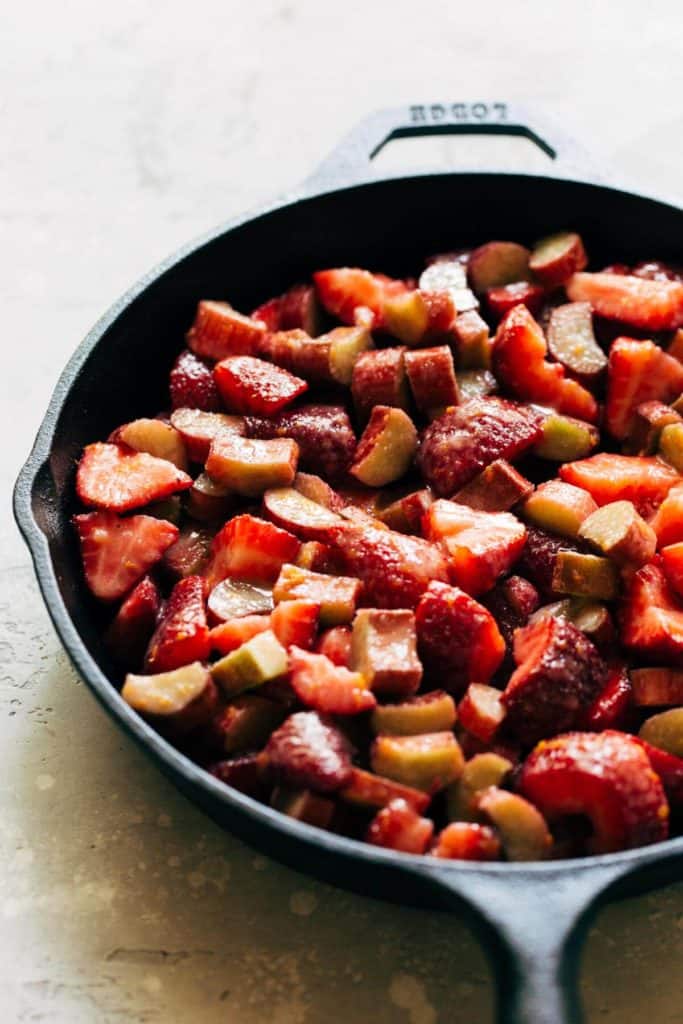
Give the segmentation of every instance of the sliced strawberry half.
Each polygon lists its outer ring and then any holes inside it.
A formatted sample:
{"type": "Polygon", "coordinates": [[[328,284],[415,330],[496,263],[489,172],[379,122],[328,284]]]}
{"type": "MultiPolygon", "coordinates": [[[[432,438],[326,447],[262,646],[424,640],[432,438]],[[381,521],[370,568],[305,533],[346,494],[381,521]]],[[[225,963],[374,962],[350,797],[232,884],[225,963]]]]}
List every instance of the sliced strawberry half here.
{"type": "MultiPolygon", "coordinates": [[[[666,546],[661,550],[662,564],[663,569],[669,584],[679,597],[683,598],[683,541],[666,546]]],[[[683,532],[683,525],[680,531],[683,532]]]]}
{"type": "Polygon", "coordinates": [[[335,626],[322,632],[316,646],[317,653],[324,654],[335,664],[349,668],[351,660],[352,634],[350,627],[346,626],[335,626]]]}
{"type": "Polygon", "coordinates": [[[670,489],[659,506],[650,524],[655,531],[660,548],[675,544],[683,540],[683,480],[679,477],[675,486],[670,489]]]}
{"type": "Polygon", "coordinates": [[[256,614],[250,614],[221,623],[210,630],[211,647],[222,655],[227,655],[255,636],[270,629],[272,625],[270,615],[256,614]]]}
{"type": "Polygon", "coordinates": [[[683,392],[683,364],[650,341],[642,341],[621,337],[615,340],[610,348],[607,375],[607,392],[605,412],[605,424],[612,436],[622,441],[627,436],[633,424],[638,406],[643,403],[655,399],[667,404],[683,392]]]}
{"type": "Polygon", "coordinates": [[[115,659],[127,669],[135,670],[140,667],[149,641],[154,631],[161,606],[161,598],[157,586],[149,576],[145,576],[135,587],[124,601],[106,633],[105,639],[108,647],[115,659]]]}
{"type": "Polygon", "coordinates": [[[168,672],[192,662],[206,660],[210,654],[211,644],[205,611],[203,581],[200,576],[191,576],[178,582],[171,593],[158,626],[150,641],[145,661],[146,672],[156,673],[168,672]]]}
{"type": "Polygon", "coordinates": [[[370,710],[376,706],[376,699],[367,687],[364,677],[358,672],[353,672],[341,666],[336,665],[324,655],[311,653],[293,645],[290,650],[289,664],[291,685],[300,701],[307,707],[325,714],[353,715],[370,710]]]}
{"type": "Polygon", "coordinates": [[[641,656],[648,657],[676,666],[683,664],[683,603],[672,591],[660,566],[652,562],[635,573],[629,582],[621,609],[622,640],[625,646],[641,656]]]}
{"type": "Polygon", "coordinates": [[[163,555],[179,536],[179,529],[168,521],[145,515],[137,515],[122,519],[112,512],[99,511],[75,516],[73,521],[79,538],[86,582],[93,594],[101,600],[112,601],[125,595],[163,555]]]}
{"type": "Polygon", "coordinates": [[[76,485],[78,497],[87,506],[103,508],[115,512],[126,512],[163,499],[177,492],[192,487],[192,478],[169,461],[151,455],[145,452],[135,452],[120,445],[97,442],[86,446],[78,466],[76,485]]]}
{"type": "Polygon", "coordinates": [[[551,407],[567,415],[593,423],[598,420],[598,407],[595,398],[576,381],[566,377],[562,364],[547,362],[547,344],[541,328],[525,305],[516,305],[508,312],[499,325],[493,348],[493,366],[496,376],[514,396],[525,401],[551,407]]]}
{"type": "Polygon", "coordinates": [[[590,852],[605,853],[649,844],[667,839],[669,808],[661,781],[652,769],[647,754],[639,742],[628,734],[607,730],[601,733],[571,733],[541,742],[526,760],[519,779],[520,792],[536,806],[551,821],[569,815],[586,815],[594,828],[590,852]]]}
{"type": "Polygon", "coordinates": [[[628,673],[623,666],[619,665],[610,669],[608,676],[602,689],[591,705],[585,709],[580,722],[580,729],[592,732],[600,732],[606,729],[623,729],[627,726],[633,704],[633,690],[628,673]]]}
{"type": "Polygon", "coordinates": [[[382,309],[385,298],[403,293],[409,289],[404,281],[396,280],[358,268],[343,267],[319,271],[313,275],[318,298],[327,311],[337,317],[344,323],[351,325],[360,322],[369,327],[381,326],[382,309]]]}
{"type": "Polygon", "coordinates": [[[313,647],[316,638],[320,611],[320,606],[317,602],[306,599],[283,600],[271,613],[271,626],[278,640],[287,649],[293,646],[308,651],[313,647]]]}
{"type": "Polygon", "coordinates": [[[207,587],[209,591],[219,582],[227,577],[253,583],[270,584],[275,582],[284,564],[295,561],[300,547],[298,539],[288,532],[271,523],[245,513],[229,521],[219,532],[213,540],[211,559],[205,573],[207,587]]]}
{"type": "Polygon", "coordinates": [[[489,861],[499,859],[502,849],[500,840],[493,829],[486,825],[470,822],[453,822],[447,826],[439,833],[430,853],[436,857],[446,859],[482,861],[489,861]]]}
{"type": "Polygon", "coordinates": [[[567,294],[572,301],[589,301],[597,314],[611,320],[616,320],[640,329],[654,331],[672,330],[683,325],[683,284],[676,281],[649,280],[630,275],[610,273],[584,273],[575,273],[566,284],[567,294]]]}
{"type": "Polygon", "coordinates": [[[216,366],[214,371],[218,389],[227,407],[235,412],[260,416],[275,415],[308,389],[307,382],[295,376],[285,369],[251,356],[234,356],[225,359],[216,366]]]}
{"type": "Polygon", "coordinates": [[[620,500],[631,501],[641,515],[647,517],[661,504],[675,485],[681,483],[681,477],[672,467],[657,458],[637,456],[627,456],[605,452],[601,452],[586,459],[562,465],[558,471],[561,479],[589,492],[599,506],[620,500]]]}
{"type": "Polygon", "coordinates": [[[379,811],[369,825],[365,839],[370,844],[402,852],[417,854],[425,853],[432,839],[434,828],[432,821],[419,815],[413,807],[403,799],[395,799],[379,811]]]}
{"type": "Polygon", "coordinates": [[[212,370],[209,365],[190,350],[186,349],[179,354],[171,370],[169,383],[172,409],[184,407],[196,409],[208,412],[220,411],[221,403],[212,370]]]}

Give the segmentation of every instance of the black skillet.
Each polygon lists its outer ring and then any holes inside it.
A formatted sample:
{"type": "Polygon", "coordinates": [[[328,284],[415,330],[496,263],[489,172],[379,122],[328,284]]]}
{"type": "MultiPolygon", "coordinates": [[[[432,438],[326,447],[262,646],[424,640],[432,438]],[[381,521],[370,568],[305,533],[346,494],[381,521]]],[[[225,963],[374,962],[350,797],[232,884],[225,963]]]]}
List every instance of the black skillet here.
{"type": "Polygon", "coordinates": [[[484,940],[498,982],[497,1020],[506,1024],[563,1024],[582,1020],[577,985],[579,951],[586,928],[601,901],[665,884],[681,876],[683,838],[636,850],[593,858],[521,865],[449,863],[382,850],[298,823],[222,785],[172,748],[125,705],[110,680],[118,678],[101,644],[99,615],[84,587],[69,518],[74,509],[73,483],[76,460],[84,444],[107,436],[113,426],[166,405],[166,376],[199,297],[225,297],[246,311],[320,267],[351,264],[373,267],[396,275],[416,272],[424,255],[498,237],[528,241],[565,226],[581,231],[595,265],[653,257],[680,261],[683,213],[679,207],[598,183],[578,148],[508,104],[421,104],[379,113],[364,121],[298,191],[193,243],[149,273],[106,313],[80,345],[61,377],[15,491],[15,516],[31,551],[39,584],[52,619],[70,658],[105,708],[179,787],[227,829],[290,866],[360,893],[406,903],[463,913],[484,940]],[[369,162],[389,139],[441,133],[521,135],[535,143],[554,161],[549,176],[472,171],[376,176],[369,162]]]}

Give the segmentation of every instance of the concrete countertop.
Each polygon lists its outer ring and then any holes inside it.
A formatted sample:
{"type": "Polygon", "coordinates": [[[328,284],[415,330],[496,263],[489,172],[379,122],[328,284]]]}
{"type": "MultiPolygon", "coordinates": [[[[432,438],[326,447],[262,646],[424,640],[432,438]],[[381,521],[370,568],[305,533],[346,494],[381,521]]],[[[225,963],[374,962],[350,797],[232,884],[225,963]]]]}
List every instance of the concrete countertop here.
{"type": "MultiPolygon", "coordinates": [[[[374,107],[427,100],[520,99],[536,103],[586,144],[597,162],[651,192],[682,195],[683,125],[680,3],[670,0],[649,8],[628,0],[616,7],[579,0],[567,9],[533,0],[523,5],[350,0],[342,7],[315,0],[146,4],[125,0],[106,7],[73,0],[55,6],[29,0],[14,7],[3,37],[0,217],[4,228],[1,475],[4,510],[0,531],[0,741],[4,757],[0,785],[0,1020],[92,1024],[159,1022],[218,1024],[303,1024],[351,1020],[376,1024],[484,1024],[492,1018],[488,969],[479,947],[457,918],[374,903],[324,886],[277,865],[217,829],[168,784],[106,717],[68,665],[37,593],[28,558],[8,514],[9,492],[63,363],[102,310],[146,269],[185,240],[301,179],[357,119],[374,107]]],[[[583,984],[590,1022],[682,1021],[683,889],[679,886],[604,910],[592,931],[584,957],[583,984]]],[[[499,159],[542,168],[545,158],[525,143],[443,141],[387,149],[386,166],[429,160],[499,159]]]]}

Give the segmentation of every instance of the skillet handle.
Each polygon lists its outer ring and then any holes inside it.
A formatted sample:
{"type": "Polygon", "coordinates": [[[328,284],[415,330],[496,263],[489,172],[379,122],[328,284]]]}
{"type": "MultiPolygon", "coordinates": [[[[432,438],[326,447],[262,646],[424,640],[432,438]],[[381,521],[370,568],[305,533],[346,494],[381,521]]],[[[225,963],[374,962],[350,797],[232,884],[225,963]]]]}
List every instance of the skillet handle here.
{"type": "Polygon", "coordinates": [[[584,1019],[578,989],[579,959],[586,931],[605,893],[623,875],[623,869],[595,865],[588,868],[550,868],[540,876],[508,871],[495,874],[460,871],[454,866],[432,869],[447,905],[468,915],[488,954],[496,983],[496,1024],[582,1024],[584,1019]]]}
{"type": "Polygon", "coordinates": [[[590,158],[578,143],[567,136],[541,113],[528,110],[518,103],[496,102],[452,103],[417,104],[379,110],[360,121],[304,183],[304,190],[311,193],[330,190],[341,186],[373,179],[371,162],[389,141],[400,138],[447,134],[452,135],[480,134],[526,137],[545,153],[555,164],[553,171],[561,176],[599,182],[600,177],[590,158]]]}

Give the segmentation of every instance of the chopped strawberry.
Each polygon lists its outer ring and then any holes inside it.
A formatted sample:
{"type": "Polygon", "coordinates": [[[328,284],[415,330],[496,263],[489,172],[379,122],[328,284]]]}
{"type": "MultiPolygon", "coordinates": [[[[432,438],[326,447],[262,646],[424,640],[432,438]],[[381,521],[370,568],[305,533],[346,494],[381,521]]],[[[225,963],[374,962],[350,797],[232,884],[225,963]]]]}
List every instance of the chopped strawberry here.
{"type": "Polygon", "coordinates": [[[426,429],[418,455],[418,464],[426,480],[439,496],[450,496],[496,459],[514,460],[538,440],[542,432],[543,417],[535,409],[497,398],[476,398],[449,410],[426,429]]]}
{"type": "Polygon", "coordinates": [[[453,822],[444,828],[438,835],[435,843],[429,852],[434,856],[445,859],[484,861],[496,860],[500,857],[502,849],[500,841],[493,829],[488,826],[470,822],[453,822]]]}
{"type": "Polygon", "coordinates": [[[650,523],[656,534],[660,548],[683,542],[683,480],[679,476],[676,486],[672,487],[663,499],[650,523]]]}
{"type": "Polygon", "coordinates": [[[316,647],[317,653],[323,654],[329,658],[334,664],[348,668],[350,666],[352,637],[351,629],[347,626],[336,626],[326,630],[321,634],[316,647]]]}
{"type": "Polygon", "coordinates": [[[641,656],[653,658],[668,664],[677,665],[683,664],[683,602],[672,591],[661,568],[654,562],[638,570],[629,581],[621,610],[622,643],[641,656]]]}
{"type": "Polygon", "coordinates": [[[393,280],[381,274],[374,274],[364,269],[343,267],[319,271],[313,275],[319,300],[327,311],[336,316],[344,323],[352,325],[361,321],[368,327],[381,326],[382,310],[385,297],[400,294],[408,290],[404,281],[393,280]]]}
{"type": "Polygon", "coordinates": [[[647,755],[654,772],[659,776],[671,809],[678,811],[683,807],[683,759],[677,756],[652,745],[646,741],[633,737],[641,744],[647,755]]]}
{"type": "Polygon", "coordinates": [[[272,328],[282,330],[301,329],[311,336],[316,335],[319,331],[320,315],[315,288],[311,285],[305,284],[300,284],[292,287],[279,298],[279,321],[278,328],[272,328]]]}
{"type": "Polygon", "coordinates": [[[526,744],[531,744],[541,739],[576,726],[581,712],[593,702],[604,686],[607,669],[592,642],[571,622],[558,618],[545,618],[518,630],[514,639],[514,656],[518,667],[511,677],[502,696],[502,702],[507,712],[506,729],[526,744]]]}
{"type": "Polygon", "coordinates": [[[413,787],[359,768],[354,767],[348,782],[339,793],[340,799],[353,805],[370,808],[375,807],[385,807],[393,800],[399,799],[404,801],[416,811],[420,813],[426,809],[430,802],[430,795],[413,787]]]}
{"type": "Polygon", "coordinates": [[[452,582],[470,594],[477,595],[491,589],[499,577],[508,571],[520,556],[525,544],[527,533],[525,526],[514,516],[508,513],[494,513],[480,512],[463,505],[441,499],[433,503],[425,514],[423,528],[426,536],[429,540],[441,542],[449,557],[449,571],[452,582]]]}
{"type": "Polygon", "coordinates": [[[161,599],[157,586],[149,576],[145,576],[135,587],[124,601],[106,632],[106,645],[116,660],[128,669],[135,670],[140,667],[149,641],[154,631],[161,606],[161,599]]]}
{"type": "Polygon", "coordinates": [[[124,596],[162,556],[165,551],[175,542],[179,534],[178,528],[167,521],[146,515],[136,515],[123,519],[111,512],[99,511],[75,516],[73,521],[79,538],[86,582],[94,595],[104,601],[112,601],[124,596]]]}
{"type": "MultiPolygon", "coordinates": [[[[681,477],[672,467],[657,458],[630,456],[601,452],[586,459],[561,465],[559,472],[561,479],[589,492],[599,506],[620,500],[631,501],[642,516],[647,516],[662,503],[674,485],[681,483],[681,477]]],[[[656,533],[658,528],[652,523],[656,533]]]]}
{"type": "Polygon", "coordinates": [[[210,655],[211,645],[205,610],[203,580],[198,576],[191,576],[178,582],[171,593],[158,626],[150,641],[145,662],[146,672],[159,673],[167,672],[195,661],[204,661],[210,655]]]}
{"type": "Polygon", "coordinates": [[[309,651],[313,646],[316,638],[320,609],[319,603],[305,599],[283,601],[271,612],[271,626],[278,640],[287,649],[293,646],[309,651]]]}
{"type": "Polygon", "coordinates": [[[525,281],[521,281],[504,285],[487,288],[486,299],[489,308],[495,320],[500,320],[516,305],[523,304],[535,316],[541,308],[545,292],[541,286],[525,281]]]}
{"type": "Polygon", "coordinates": [[[634,421],[637,408],[640,404],[655,399],[667,404],[683,392],[683,365],[676,359],[666,353],[651,341],[642,341],[621,337],[613,342],[609,353],[605,424],[613,437],[622,440],[628,435],[634,421]]]}
{"type": "Polygon", "coordinates": [[[214,538],[211,559],[205,573],[207,587],[210,591],[217,583],[226,578],[238,579],[253,583],[270,584],[274,583],[285,563],[295,561],[300,545],[296,537],[273,524],[245,513],[229,521],[214,538]]]}
{"type": "Polygon", "coordinates": [[[516,567],[518,571],[528,577],[543,595],[550,597],[554,594],[553,587],[553,577],[558,555],[561,551],[585,551],[585,547],[581,547],[569,538],[556,536],[530,524],[527,527],[527,537],[525,547],[516,567]]]}
{"type": "Polygon", "coordinates": [[[252,355],[258,351],[259,344],[265,333],[264,323],[242,315],[225,302],[202,300],[198,305],[194,322],[187,335],[188,347],[199,356],[219,360],[231,355],[252,355]]]}
{"type": "Polygon", "coordinates": [[[604,273],[575,273],[566,284],[567,294],[572,301],[589,301],[595,312],[606,319],[616,320],[634,327],[650,331],[672,330],[683,325],[683,284],[676,281],[653,281],[634,276],[602,272],[604,273]]]}
{"type": "Polygon", "coordinates": [[[165,459],[161,459],[144,452],[135,452],[116,444],[94,443],[86,446],[79,463],[76,480],[76,487],[79,499],[87,506],[103,508],[115,512],[126,512],[165,498],[172,494],[192,487],[192,478],[165,459]]]}
{"type": "Polygon", "coordinates": [[[458,706],[458,720],[461,726],[475,737],[488,744],[492,742],[506,715],[506,711],[501,699],[501,692],[494,687],[478,683],[471,683],[458,706]]]}
{"type": "Polygon", "coordinates": [[[288,437],[295,441],[299,448],[299,466],[315,474],[320,474],[327,480],[334,481],[343,477],[351,464],[356,447],[356,438],[347,412],[341,405],[310,404],[282,412],[272,417],[248,417],[246,423],[249,437],[261,439],[288,437]]]}
{"type": "Polygon", "coordinates": [[[515,305],[500,323],[496,336],[493,351],[493,366],[496,376],[513,395],[519,399],[553,408],[564,414],[593,423],[598,419],[598,407],[595,398],[576,381],[566,377],[562,364],[547,362],[547,344],[542,330],[525,305],[515,305]]]}
{"type": "Polygon", "coordinates": [[[265,325],[268,331],[274,332],[279,330],[281,325],[281,297],[275,297],[268,300],[252,311],[249,319],[262,321],[265,325]]]}
{"type": "Polygon", "coordinates": [[[171,404],[173,409],[185,407],[211,412],[220,411],[221,403],[212,370],[209,365],[188,349],[184,349],[177,358],[170,373],[170,388],[171,404]]]}
{"type": "Polygon", "coordinates": [[[310,653],[294,645],[290,650],[289,664],[291,684],[300,701],[306,706],[325,714],[352,715],[370,710],[376,706],[376,699],[367,687],[367,683],[361,674],[336,665],[323,655],[310,653]]]}
{"type": "Polygon", "coordinates": [[[667,838],[669,809],[660,779],[652,769],[646,753],[638,741],[627,734],[608,730],[601,733],[570,733],[540,743],[526,760],[519,779],[520,792],[536,806],[550,821],[569,815],[585,815],[592,822],[593,834],[590,844],[591,852],[604,853],[650,844],[667,838]]]}
{"type": "Polygon", "coordinates": [[[462,692],[471,681],[488,682],[501,663],[505,649],[504,641],[490,612],[469,595],[458,589],[438,582],[432,582],[417,605],[416,618],[419,654],[427,673],[432,673],[439,682],[455,692],[462,692]]]}
{"type": "Polygon", "coordinates": [[[430,819],[421,817],[405,800],[395,799],[377,813],[368,827],[366,841],[371,844],[406,853],[421,854],[425,853],[433,837],[434,825],[430,819]]]}
{"type": "Polygon", "coordinates": [[[346,571],[360,579],[363,585],[363,593],[367,603],[381,608],[414,608],[431,581],[447,579],[447,568],[445,559],[438,547],[421,539],[370,526],[355,526],[350,524],[330,530],[329,542],[340,554],[346,571]]]}
{"type": "Polygon", "coordinates": [[[580,724],[580,729],[592,732],[600,732],[606,729],[623,729],[628,723],[632,706],[632,686],[628,674],[622,665],[618,665],[610,670],[602,689],[591,705],[586,708],[581,717],[580,724]]]}
{"type": "Polygon", "coordinates": [[[433,501],[433,497],[430,488],[422,488],[421,490],[412,492],[386,506],[379,511],[378,516],[383,523],[392,529],[402,533],[420,535],[422,531],[422,524],[423,518],[433,501]]]}
{"type": "Polygon", "coordinates": [[[308,383],[283,369],[252,356],[233,356],[225,359],[216,366],[214,372],[218,388],[223,400],[228,408],[239,413],[261,416],[275,415],[308,389],[308,383]]]}
{"type": "MultiPolygon", "coordinates": [[[[668,582],[672,589],[683,599],[683,540],[679,542],[663,547],[661,551],[662,567],[668,582]]],[[[681,531],[683,534],[683,527],[681,531]]]]}
{"type": "Polygon", "coordinates": [[[290,786],[324,793],[338,791],[349,782],[352,772],[350,745],[340,730],[313,711],[292,714],[271,736],[265,750],[269,770],[276,780],[290,786]]]}
{"type": "Polygon", "coordinates": [[[270,615],[258,614],[250,614],[222,622],[210,630],[211,647],[222,655],[226,655],[237,649],[253,637],[270,629],[272,625],[270,615]]]}

